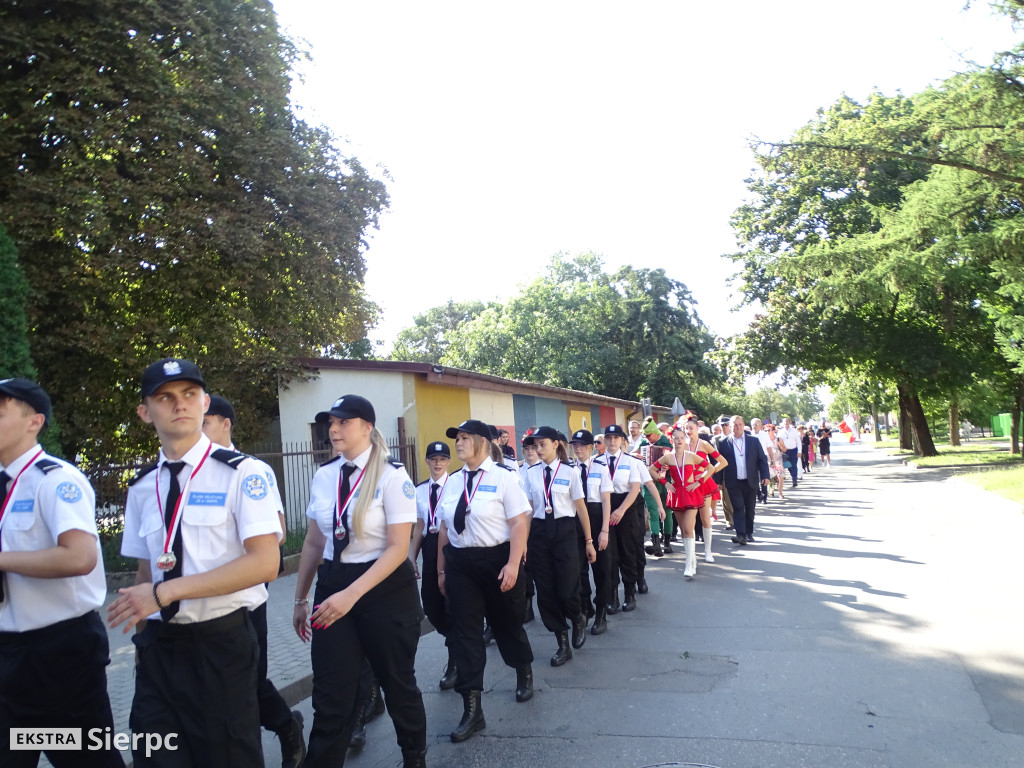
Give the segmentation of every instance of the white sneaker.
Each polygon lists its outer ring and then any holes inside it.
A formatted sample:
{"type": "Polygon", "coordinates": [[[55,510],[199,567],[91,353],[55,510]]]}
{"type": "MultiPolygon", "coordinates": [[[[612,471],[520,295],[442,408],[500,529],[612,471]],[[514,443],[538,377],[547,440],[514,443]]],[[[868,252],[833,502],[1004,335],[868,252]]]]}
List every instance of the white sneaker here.
{"type": "Polygon", "coordinates": [[[706,552],[704,556],[705,562],[710,563],[714,563],[715,561],[713,556],[711,552],[706,552]]]}

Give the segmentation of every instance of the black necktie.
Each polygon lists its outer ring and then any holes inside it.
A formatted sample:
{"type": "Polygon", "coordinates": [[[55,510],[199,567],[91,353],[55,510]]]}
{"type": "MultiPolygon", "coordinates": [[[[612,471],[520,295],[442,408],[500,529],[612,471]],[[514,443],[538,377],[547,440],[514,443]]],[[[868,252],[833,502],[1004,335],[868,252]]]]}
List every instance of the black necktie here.
{"type": "Polygon", "coordinates": [[[588,500],[588,466],[584,463],[580,463],[581,480],[584,493],[584,498],[585,504],[588,500]]]}
{"type": "Polygon", "coordinates": [[[550,466],[546,466],[544,470],[545,505],[548,509],[545,510],[546,514],[553,515],[553,500],[552,477],[552,471],[550,466]]]}
{"type": "Polygon", "coordinates": [[[334,541],[333,562],[338,563],[340,559],[341,552],[347,547],[350,537],[350,532],[347,512],[341,507],[348,499],[351,492],[350,481],[350,477],[357,467],[353,464],[347,463],[342,466],[343,475],[339,493],[338,504],[341,517],[341,524],[346,534],[340,540],[336,535],[334,541]]]}
{"type": "Polygon", "coordinates": [[[614,481],[614,476],[616,460],[616,457],[608,456],[608,464],[610,476],[614,481]]]}
{"type": "MultiPolygon", "coordinates": [[[[170,480],[169,489],[164,511],[165,528],[169,531],[177,504],[181,495],[178,476],[185,465],[185,461],[165,462],[164,466],[170,473],[170,480]]],[[[174,567],[164,572],[163,582],[182,576],[183,559],[183,549],[181,528],[179,524],[172,543],[172,551],[176,559],[174,567]]],[[[161,609],[161,617],[166,622],[171,620],[178,612],[181,603],[176,601],[161,609]]]]}
{"type": "Polygon", "coordinates": [[[430,498],[428,514],[428,533],[429,531],[429,526],[435,525],[435,517],[439,491],[440,487],[438,483],[435,482],[431,484],[430,493],[430,498]]]}
{"type": "MultiPolygon", "coordinates": [[[[2,503],[6,500],[8,488],[11,478],[6,472],[0,470],[0,503],[2,503]]],[[[3,578],[0,578],[0,603],[5,599],[4,583],[3,578]]],[[[0,549],[2,549],[2,544],[0,544],[0,549]]]]}
{"type": "Polygon", "coordinates": [[[462,534],[465,529],[465,519],[466,515],[469,510],[467,503],[467,495],[472,497],[472,485],[474,477],[478,470],[471,471],[466,470],[465,490],[458,501],[454,517],[454,526],[457,533],[462,534]]]}

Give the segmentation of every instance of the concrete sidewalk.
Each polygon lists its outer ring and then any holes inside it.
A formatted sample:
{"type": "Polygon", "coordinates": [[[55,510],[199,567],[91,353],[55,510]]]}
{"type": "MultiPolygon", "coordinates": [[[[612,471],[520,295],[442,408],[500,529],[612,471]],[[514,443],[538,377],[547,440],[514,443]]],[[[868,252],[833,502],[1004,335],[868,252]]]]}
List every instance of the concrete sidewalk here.
{"type": "MultiPolygon", "coordinates": [[[[535,699],[527,704],[514,704],[515,676],[490,646],[483,704],[488,729],[461,745],[450,744],[448,734],[461,717],[461,699],[436,687],[447,655],[435,632],[421,638],[416,669],[427,712],[429,765],[543,768],[558,765],[595,768],[665,764],[703,764],[729,768],[811,766],[835,768],[1018,767],[1024,754],[1024,623],[1019,604],[1022,580],[1014,558],[999,556],[998,542],[1024,540],[1024,518],[1018,509],[986,504],[984,495],[962,484],[933,481],[865,444],[834,445],[832,469],[816,468],[786,495],[792,500],[758,507],[755,545],[733,546],[722,521],[715,524],[714,565],[699,557],[697,578],[684,581],[682,551],[648,563],[650,594],[639,597],[638,611],[609,618],[610,632],[587,643],[564,668],[548,666],[556,642],[538,620],[527,626],[535,652],[535,699]]],[[[290,628],[295,575],[272,583],[269,614],[271,678],[311,723],[309,650],[290,628]]],[[[117,729],[125,732],[133,690],[133,648],[127,635],[111,634],[110,692],[117,729]]],[[[390,768],[402,764],[390,719],[385,715],[368,726],[368,745],[346,762],[353,766],[390,768]]],[[[263,733],[268,768],[281,763],[276,737],[263,733]]]]}

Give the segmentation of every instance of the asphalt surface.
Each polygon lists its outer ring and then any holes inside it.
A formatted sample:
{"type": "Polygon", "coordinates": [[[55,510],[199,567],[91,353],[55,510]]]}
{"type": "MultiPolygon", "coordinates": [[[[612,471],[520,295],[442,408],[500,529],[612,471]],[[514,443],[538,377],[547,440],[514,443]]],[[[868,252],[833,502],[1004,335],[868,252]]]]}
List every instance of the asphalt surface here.
{"type": "MultiPolygon", "coordinates": [[[[640,596],[636,612],[610,617],[608,634],[588,640],[564,668],[549,667],[556,642],[538,620],[527,626],[535,653],[535,698],[526,704],[514,703],[515,674],[490,646],[483,706],[488,728],[463,744],[452,744],[448,735],[461,718],[461,697],[436,690],[446,657],[442,638],[431,632],[421,639],[416,666],[428,718],[428,765],[500,768],[563,766],[614,767],[668,765],[706,765],[730,768],[809,766],[835,768],[1024,767],[1024,615],[1021,608],[1023,578],[1014,547],[1024,539],[1022,509],[936,472],[909,469],[867,445],[835,444],[832,469],[817,468],[786,494],[792,500],[757,507],[756,543],[742,548],[731,543],[723,520],[715,524],[714,565],[699,559],[696,579],[684,581],[682,551],[648,562],[649,594],[640,596]]],[[[271,676],[311,723],[308,650],[290,630],[293,575],[271,585],[271,676]]],[[[368,768],[402,765],[392,725],[386,714],[369,724],[367,747],[349,754],[347,765],[368,768]]],[[[119,729],[126,726],[131,690],[130,645],[112,648],[111,693],[119,729]]],[[[267,766],[281,765],[276,737],[264,732],[267,766]]]]}

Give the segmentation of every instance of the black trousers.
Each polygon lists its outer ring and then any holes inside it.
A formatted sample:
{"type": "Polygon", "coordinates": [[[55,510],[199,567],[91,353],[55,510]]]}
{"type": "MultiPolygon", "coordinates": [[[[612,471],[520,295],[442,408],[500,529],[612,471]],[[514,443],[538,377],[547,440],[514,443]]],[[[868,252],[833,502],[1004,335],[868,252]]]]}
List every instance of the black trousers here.
{"type": "Polygon", "coordinates": [[[733,513],[734,525],[737,535],[752,536],[754,531],[754,520],[757,497],[757,490],[745,480],[740,480],[739,482],[728,486],[729,497],[733,507],[733,513]]]}
{"type": "Polygon", "coordinates": [[[220,618],[192,624],[175,624],[152,620],[133,639],[137,651],[136,688],[130,718],[130,728],[135,733],[178,734],[176,750],[159,750],[146,757],[144,742],[133,753],[134,765],[142,766],[203,768],[264,765],[256,690],[259,647],[249,610],[240,609],[220,618]]]}
{"type": "Polygon", "coordinates": [[[501,592],[498,575],[510,557],[510,544],[506,542],[495,547],[481,548],[456,548],[449,545],[444,548],[446,564],[446,586],[450,609],[452,647],[458,669],[458,675],[455,690],[460,693],[483,690],[486,649],[483,642],[483,620],[487,619],[503,661],[510,667],[518,667],[533,663],[533,651],[523,625],[525,606],[525,580],[522,566],[515,586],[507,592],[501,592]]]}
{"type": "MultiPolygon", "coordinates": [[[[637,578],[636,552],[637,522],[639,518],[635,509],[635,505],[644,506],[639,493],[633,507],[628,508],[617,525],[610,525],[609,543],[608,548],[609,552],[611,581],[609,596],[616,590],[620,581],[629,589],[635,588],[637,578]]],[[[611,508],[613,512],[620,506],[628,494],[611,493],[611,508]]]]}
{"type": "MultiPolygon", "coordinates": [[[[585,537],[582,525],[577,516],[575,525],[579,567],[579,578],[580,598],[581,608],[585,610],[592,597],[592,592],[589,575],[589,564],[586,558],[586,550],[585,537]]],[[[596,550],[598,537],[592,527],[592,537],[594,540],[594,545],[596,550]]]]}
{"type": "Polygon", "coordinates": [[[596,552],[596,560],[593,564],[589,564],[584,556],[581,562],[581,578],[587,586],[584,592],[586,599],[591,599],[589,568],[593,569],[594,582],[593,603],[596,608],[607,605],[611,595],[611,564],[610,547],[611,534],[609,532],[609,546],[602,550],[598,549],[599,535],[603,525],[603,507],[601,502],[587,502],[587,508],[590,520],[591,530],[596,552]]]}
{"type": "Polygon", "coordinates": [[[106,630],[96,610],[34,631],[0,633],[0,739],[0,766],[7,768],[36,768],[41,750],[8,751],[9,728],[73,727],[82,729],[82,751],[47,751],[46,755],[55,768],[109,768],[123,768],[124,763],[118,751],[89,750],[88,730],[113,728],[105,668],[109,663],[109,646],[106,630]]]}
{"type": "Polygon", "coordinates": [[[422,556],[421,589],[422,605],[427,618],[438,633],[446,639],[447,647],[450,628],[447,600],[440,590],[438,584],[437,564],[438,554],[438,533],[427,533],[423,536],[421,550],[422,556]]]}
{"type": "Polygon", "coordinates": [[[289,707],[272,682],[268,678],[268,644],[267,601],[251,611],[251,617],[259,646],[259,657],[257,669],[257,698],[261,727],[277,733],[288,725],[292,718],[289,707]]]}
{"type": "Polygon", "coordinates": [[[577,618],[582,611],[580,597],[580,573],[577,531],[577,518],[573,516],[551,519],[532,519],[529,537],[528,556],[537,589],[537,602],[544,626],[551,632],[567,631],[570,627],[569,621],[577,618]]]}
{"type": "Polygon", "coordinates": [[[638,503],[635,503],[630,513],[635,512],[637,517],[637,524],[634,534],[634,545],[636,568],[638,578],[643,577],[646,564],[646,555],[644,547],[644,537],[648,523],[649,517],[646,505],[643,500],[643,490],[637,498],[638,503]]]}
{"type": "MultiPolygon", "coordinates": [[[[424,750],[426,746],[426,718],[421,694],[415,679],[414,664],[423,615],[412,564],[407,558],[398,568],[362,597],[347,614],[326,629],[314,629],[311,646],[314,718],[304,768],[339,768],[344,765],[357,705],[361,666],[365,656],[381,686],[388,712],[395,726],[398,745],[404,750],[424,750]]],[[[324,561],[318,570],[314,603],[319,604],[333,594],[349,586],[372,566],[373,562],[348,564],[324,561]]]]}

